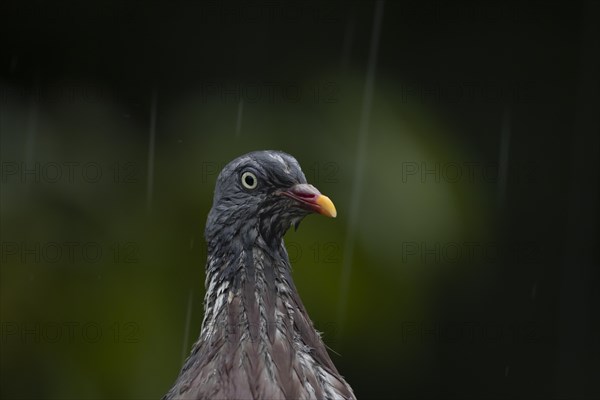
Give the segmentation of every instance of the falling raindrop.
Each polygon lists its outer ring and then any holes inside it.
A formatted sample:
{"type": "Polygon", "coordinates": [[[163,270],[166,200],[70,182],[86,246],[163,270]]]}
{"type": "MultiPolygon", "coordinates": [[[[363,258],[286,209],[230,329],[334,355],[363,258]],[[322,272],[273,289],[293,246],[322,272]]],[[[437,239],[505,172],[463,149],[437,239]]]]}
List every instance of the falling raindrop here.
{"type": "Polygon", "coordinates": [[[353,1],[351,8],[350,14],[348,17],[346,26],[345,31],[342,52],[341,67],[343,72],[347,68],[350,58],[353,43],[354,39],[354,35],[356,22],[356,5],[353,1]]]}
{"type": "Polygon", "coordinates": [[[147,211],[150,212],[152,207],[152,203],[154,179],[154,168],[155,146],[156,126],[157,110],[158,94],[156,89],[154,89],[152,95],[150,115],[149,141],[148,152],[148,164],[147,169],[148,173],[147,180],[147,211]]]}
{"type": "Polygon", "coordinates": [[[193,304],[193,290],[190,290],[188,298],[188,303],[186,317],[186,321],[185,325],[182,352],[182,363],[185,361],[188,351],[189,333],[191,321],[191,317],[193,304]]]}
{"type": "Polygon", "coordinates": [[[534,299],[535,299],[537,292],[537,282],[534,282],[533,287],[532,285],[531,298],[534,299]]]}
{"type": "Polygon", "coordinates": [[[506,196],[508,172],[509,152],[510,146],[511,124],[511,118],[510,109],[507,105],[503,112],[501,130],[499,161],[498,180],[498,203],[499,207],[503,207],[505,202],[506,196]]]}
{"type": "Polygon", "coordinates": [[[507,365],[505,368],[505,377],[508,377],[510,368],[511,367],[507,365]]]}
{"type": "Polygon", "coordinates": [[[347,306],[349,284],[353,259],[353,253],[360,207],[360,195],[362,191],[364,170],[366,166],[366,151],[368,140],[369,126],[378,51],[385,0],[377,0],[375,7],[366,78],[358,134],[357,151],[353,186],[352,191],[350,209],[344,247],[338,318],[338,335],[341,335],[347,306]]]}
{"type": "Polygon", "coordinates": [[[243,107],[244,105],[243,98],[241,98],[238,104],[238,108],[237,117],[236,127],[235,136],[238,137],[241,133],[242,120],[243,112],[243,107]]]}
{"type": "Polygon", "coordinates": [[[25,156],[26,166],[30,167],[33,163],[34,157],[35,139],[38,127],[39,105],[39,73],[34,80],[34,88],[31,94],[29,108],[25,149],[25,156]]]}
{"type": "Polygon", "coordinates": [[[190,248],[191,250],[194,246],[194,237],[191,237],[190,240],[190,248]]]}

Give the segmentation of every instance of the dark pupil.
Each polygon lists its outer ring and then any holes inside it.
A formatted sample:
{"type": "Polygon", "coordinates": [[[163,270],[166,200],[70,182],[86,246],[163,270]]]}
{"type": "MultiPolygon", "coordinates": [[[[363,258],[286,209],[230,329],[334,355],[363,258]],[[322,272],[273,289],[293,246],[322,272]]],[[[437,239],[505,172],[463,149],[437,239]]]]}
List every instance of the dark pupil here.
{"type": "Polygon", "coordinates": [[[250,176],[246,176],[245,179],[245,183],[249,186],[253,186],[254,184],[254,178],[250,176]]]}

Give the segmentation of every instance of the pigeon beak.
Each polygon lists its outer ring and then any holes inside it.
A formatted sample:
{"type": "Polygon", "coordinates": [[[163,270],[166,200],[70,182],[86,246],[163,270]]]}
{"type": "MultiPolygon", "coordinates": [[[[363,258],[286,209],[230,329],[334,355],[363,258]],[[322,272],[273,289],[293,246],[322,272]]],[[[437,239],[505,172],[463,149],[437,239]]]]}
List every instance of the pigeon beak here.
{"type": "Polygon", "coordinates": [[[299,202],[304,207],[312,211],[332,218],[336,218],[337,212],[333,203],[327,196],[323,195],[313,186],[309,184],[296,184],[290,188],[281,192],[281,194],[291,198],[299,202]]]}

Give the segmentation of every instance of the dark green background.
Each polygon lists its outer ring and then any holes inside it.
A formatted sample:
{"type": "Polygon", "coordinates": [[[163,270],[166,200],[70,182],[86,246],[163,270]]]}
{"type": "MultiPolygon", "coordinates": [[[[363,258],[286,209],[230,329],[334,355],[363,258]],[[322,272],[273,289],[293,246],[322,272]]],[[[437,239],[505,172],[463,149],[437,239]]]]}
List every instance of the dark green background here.
{"type": "Polygon", "coordinates": [[[393,0],[384,5],[366,143],[358,144],[376,2],[164,2],[154,1],[57,3],[8,1],[1,5],[1,261],[1,397],[8,399],[148,399],[161,397],[171,386],[201,326],[205,252],[202,233],[218,171],[228,160],[253,149],[281,149],[297,157],[310,181],[337,204],[338,219],[309,216],[298,230],[286,236],[298,289],[335,362],[359,398],[595,398],[599,395],[598,290],[593,290],[598,280],[598,2],[424,2],[393,0]],[[355,232],[349,235],[352,201],[358,201],[355,232]],[[151,121],[155,121],[154,161],[149,164],[151,121]],[[343,301],[343,270],[348,274],[347,301],[343,301]],[[147,193],[150,170],[153,174],[151,196],[147,193]]]}

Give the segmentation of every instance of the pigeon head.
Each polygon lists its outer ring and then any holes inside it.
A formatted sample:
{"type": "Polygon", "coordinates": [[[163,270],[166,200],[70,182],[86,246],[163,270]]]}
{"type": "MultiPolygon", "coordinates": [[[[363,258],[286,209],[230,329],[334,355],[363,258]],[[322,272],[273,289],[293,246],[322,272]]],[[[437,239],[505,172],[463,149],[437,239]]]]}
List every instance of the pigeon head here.
{"type": "Polygon", "coordinates": [[[336,217],[336,208],[329,198],[323,195],[313,186],[308,184],[297,160],[289,154],[277,151],[256,151],[241,156],[227,164],[218,176],[213,201],[213,205],[208,217],[205,234],[210,248],[213,243],[228,243],[235,238],[240,238],[244,245],[251,245],[259,234],[266,241],[279,241],[290,226],[297,226],[306,215],[316,212],[329,217],[336,217]]]}

